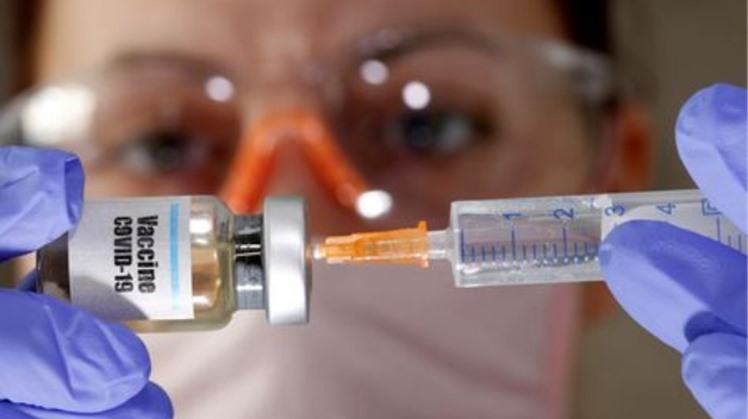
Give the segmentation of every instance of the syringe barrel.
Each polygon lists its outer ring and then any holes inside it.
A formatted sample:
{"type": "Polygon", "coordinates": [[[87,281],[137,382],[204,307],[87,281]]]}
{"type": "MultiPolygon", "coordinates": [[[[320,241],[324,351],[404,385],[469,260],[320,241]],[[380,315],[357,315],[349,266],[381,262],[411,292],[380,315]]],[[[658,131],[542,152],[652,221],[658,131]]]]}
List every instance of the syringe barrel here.
{"type": "Polygon", "coordinates": [[[665,221],[713,238],[744,252],[746,236],[740,232],[696,190],[568,196],[497,200],[452,202],[450,225],[451,255],[456,285],[460,287],[518,284],[589,281],[602,279],[598,261],[598,251],[601,240],[615,225],[633,219],[645,219],[665,221]]]}

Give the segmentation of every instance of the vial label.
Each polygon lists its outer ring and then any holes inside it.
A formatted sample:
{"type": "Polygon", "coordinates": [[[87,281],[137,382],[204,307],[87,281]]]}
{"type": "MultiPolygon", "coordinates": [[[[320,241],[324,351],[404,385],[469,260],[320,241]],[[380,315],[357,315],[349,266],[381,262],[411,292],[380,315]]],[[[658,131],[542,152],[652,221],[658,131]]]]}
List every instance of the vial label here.
{"type": "Polygon", "coordinates": [[[86,201],[79,225],[70,236],[68,251],[70,278],[71,302],[111,321],[193,319],[192,290],[189,220],[190,214],[190,197],[161,197],[86,201]]]}

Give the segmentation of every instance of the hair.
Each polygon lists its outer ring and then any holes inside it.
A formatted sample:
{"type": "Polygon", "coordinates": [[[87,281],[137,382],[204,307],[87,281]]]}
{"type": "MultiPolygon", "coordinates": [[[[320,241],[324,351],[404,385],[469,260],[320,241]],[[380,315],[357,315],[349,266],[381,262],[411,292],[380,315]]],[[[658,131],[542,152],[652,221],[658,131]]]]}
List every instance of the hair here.
{"type": "Polygon", "coordinates": [[[40,0],[14,0],[6,3],[6,6],[15,17],[12,21],[14,27],[9,40],[11,52],[15,55],[16,61],[11,64],[16,67],[12,74],[14,75],[14,80],[11,80],[11,84],[16,90],[20,90],[32,84],[33,52],[33,47],[35,43],[40,5],[40,0]]]}
{"type": "Polygon", "coordinates": [[[609,0],[554,0],[556,1],[572,42],[582,47],[607,54],[611,54],[613,49],[611,43],[611,30],[610,7],[609,0]]]}

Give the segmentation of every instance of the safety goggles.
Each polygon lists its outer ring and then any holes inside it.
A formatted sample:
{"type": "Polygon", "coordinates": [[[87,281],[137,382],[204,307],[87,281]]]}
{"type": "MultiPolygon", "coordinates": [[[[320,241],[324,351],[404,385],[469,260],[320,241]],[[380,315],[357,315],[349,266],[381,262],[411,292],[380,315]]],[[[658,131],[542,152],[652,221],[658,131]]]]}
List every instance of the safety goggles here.
{"type": "Polygon", "coordinates": [[[41,86],[10,104],[0,119],[1,141],[68,149],[80,155],[90,179],[110,180],[122,194],[190,194],[219,192],[235,211],[252,211],[260,201],[287,144],[300,150],[310,171],[334,201],[365,219],[383,219],[400,213],[412,214],[414,221],[434,209],[444,212],[451,200],[496,197],[533,191],[530,186],[544,183],[539,174],[555,165],[593,164],[603,146],[602,121],[616,93],[607,62],[598,55],[549,40],[498,36],[462,30],[386,30],[365,39],[341,57],[306,65],[283,91],[302,91],[303,100],[271,109],[262,108],[263,99],[275,94],[242,75],[229,74],[178,56],[132,57],[80,80],[41,86]]]}

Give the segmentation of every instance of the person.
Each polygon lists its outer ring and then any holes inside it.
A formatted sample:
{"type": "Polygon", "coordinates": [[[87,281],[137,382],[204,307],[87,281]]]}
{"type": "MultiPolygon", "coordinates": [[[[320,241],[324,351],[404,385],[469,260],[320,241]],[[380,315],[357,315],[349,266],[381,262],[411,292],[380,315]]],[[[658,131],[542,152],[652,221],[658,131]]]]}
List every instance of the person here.
{"type": "MultiPolygon", "coordinates": [[[[660,339],[683,353],[683,379],[705,409],[715,418],[743,418],[748,413],[746,391],[746,256],[740,250],[659,221],[629,221],[611,231],[600,248],[600,259],[609,286],[631,316],[660,339]]],[[[0,292],[3,313],[25,313],[22,317],[0,316],[0,331],[12,337],[16,347],[37,349],[31,352],[3,349],[0,392],[6,400],[0,404],[3,417],[77,417],[77,413],[104,411],[104,417],[169,417],[172,411],[168,399],[158,386],[148,382],[148,359],[143,345],[120,325],[107,323],[47,296],[7,291],[0,292]],[[91,343],[90,335],[96,337],[98,351],[91,351],[83,345],[91,343]],[[81,344],[75,339],[59,339],[59,335],[77,337],[90,336],[81,344]],[[72,411],[71,415],[47,411],[47,407],[72,411]],[[28,385],[16,386],[17,376],[24,376],[28,385]],[[73,380],[68,374],[70,370],[82,373],[73,380]],[[58,333],[26,333],[48,329],[58,333]]],[[[0,260],[40,247],[71,227],[81,214],[83,171],[77,158],[64,152],[13,148],[0,148],[4,176],[0,176],[0,196],[5,204],[0,215],[0,260]]],[[[719,84],[694,96],[684,107],[679,117],[677,139],[682,158],[702,190],[742,231],[746,232],[746,160],[748,119],[745,90],[719,84]]]]}
{"type": "MultiPolygon", "coordinates": [[[[220,193],[225,184],[240,184],[246,206],[266,193],[300,193],[308,198],[313,232],[331,234],[370,226],[403,225],[424,216],[432,225],[446,224],[447,203],[455,199],[644,189],[648,181],[649,135],[642,110],[614,89],[606,61],[569,43],[603,48],[606,28],[588,14],[605,15],[604,2],[526,1],[471,0],[469,4],[444,1],[382,2],[314,0],[280,4],[259,0],[224,0],[213,2],[177,2],[49,0],[37,12],[30,73],[34,82],[54,84],[37,90],[9,111],[20,143],[59,147],[79,154],[86,172],[85,196],[111,196],[220,193]],[[388,216],[371,219],[354,204],[362,190],[386,191],[393,205],[388,216]],[[329,134],[313,139],[298,121],[316,121],[329,134]],[[315,160],[321,144],[335,151],[337,166],[315,160]],[[241,169],[249,155],[261,170],[248,177],[241,169]]],[[[170,395],[179,417],[563,417],[579,294],[575,287],[528,287],[506,290],[452,290],[446,271],[347,270],[316,266],[311,324],[297,329],[270,329],[259,316],[237,315],[226,329],[206,335],[183,334],[143,336],[153,359],[154,375],[170,395]]],[[[173,413],[164,393],[148,381],[150,367],[142,344],[125,330],[45,297],[3,292],[9,310],[37,313],[19,324],[16,316],[3,316],[3,339],[23,348],[46,348],[0,358],[16,366],[40,365],[33,375],[2,367],[2,408],[20,415],[63,417],[82,413],[110,417],[168,417],[173,413]],[[18,376],[28,377],[28,385],[16,386],[18,376]]],[[[79,184],[65,184],[64,169],[32,176],[27,164],[2,180],[16,189],[1,202],[33,218],[3,230],[4,257],[32,250],[74,224],[78,212],[62,204],[79,184]],[[21,247],[6,245],[31,227],[42,230],[21,247]],[[57,221],[49,230],[37,220],[57,221]]],[[[32,155],[25,161],[65,161],[69,155],[32,155]]],[[[24,160],[17,157],[3,159],[5,167],[24,160]]],[[[70,162],[71,179],[80,179],[70,162]]]]}

